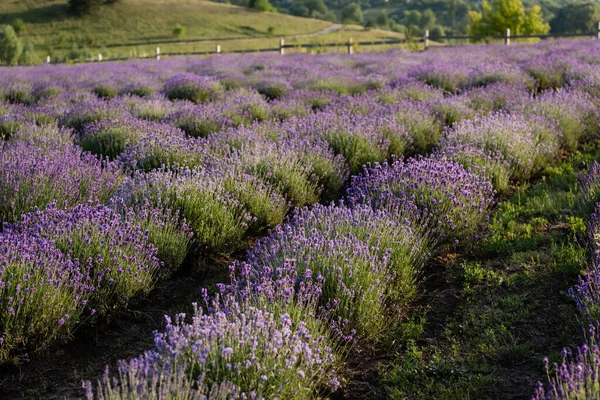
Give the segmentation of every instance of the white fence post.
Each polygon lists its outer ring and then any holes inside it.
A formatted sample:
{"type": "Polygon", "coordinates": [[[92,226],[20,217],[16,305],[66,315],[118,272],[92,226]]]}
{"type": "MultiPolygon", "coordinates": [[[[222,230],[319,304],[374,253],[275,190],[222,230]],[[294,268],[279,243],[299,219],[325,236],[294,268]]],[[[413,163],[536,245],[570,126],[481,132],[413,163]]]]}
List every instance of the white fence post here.
{"type": "Polygon", "coordinates": [[[596,32],[596,39],[600,39],[600,22],[597,23],[596,32]]]}
{"type": "Polygon", "coordinates": [[[99,54],[98,55],[98,60],[100,63],[103,59],[103,57],[101,53],[99,54]]]}
{"type": "Polygon", "coordinates": [[[280,39],[280,55],[285,55],[285,43],[284,39],[280,39]]]}
{"type": "Polygon", "coordinates": [[[216,54],[219,55],[221,54],[221,47],[222,46],[218,45],[216,47],[216,54]]]}
{"type": "Polygon", "coordinates": [[[510,29],[508,28],[506,29],[505,40],[505,45],[510,45],[510,29]]]}
{"type": "Polygon", "coordinates": [[[429,30],[425,30],[424,37],[424,47],[426,50],[429,46],[429,30]]]}
{"type": "Polygon", "coordinates": [[[158,46],[156,49],[156,60],[160,60],[160,49],[158,46]]]}
{"type": "Polygon", "coordinates": [[[46,59],[46,63],[49,64],[51,63],[51,57],[49,54],[46,59]]]}
{"type": "Polygon", "coordinates": [[[353,46],[353,40],[354,39],[350,38],[347,45],[347,52],[350,56],[351,55],[354,53],[353,46]]]}

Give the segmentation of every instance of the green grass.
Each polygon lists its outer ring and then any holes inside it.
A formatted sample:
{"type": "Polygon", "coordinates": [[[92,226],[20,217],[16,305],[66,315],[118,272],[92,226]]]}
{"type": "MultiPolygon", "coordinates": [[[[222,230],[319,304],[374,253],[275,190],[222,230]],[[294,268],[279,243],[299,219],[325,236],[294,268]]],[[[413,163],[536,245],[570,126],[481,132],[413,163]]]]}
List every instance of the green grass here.
{"type": "MultiPolygon", "coordinates": [[[[404,38],[403,34],[377,29],[368,29],[358,26],[346,26],[335,32],[309,37],[285,38],[286,45],[312,44],[316,46],[310,49],[287,48],[285,53],[304,52],[318,53],[327,52],[346,52],[348,40],[352,38],[354,43],[398,39],[404,38]],[[319,47],[326,43],[337,43],[340,47],[319,47]]],[[[217,44],[221,46],[222,54],[236,50],[246,50],[255,51],[267,49],[278,51],[280,38],[277,33],[273,36],[221,40],[208,42],[191,42],[167,43],[159,45],[162,53],[175,53],[179,54],[200,53],[213,53],[217,44]]],[[[95,49],[102,52],[104,58],[150,57],[154,55],[157,45],[146,45],[126,46],[95,49]]],[[[401,45],[388,45],[366,46],[354,45],[354,52],[390,49],[401,45]]],[[[52,53],[59,57],[66,54],[67,50],[56,50],[52,53]]]]}
{"type": "Polygon", "coordinates": [[[380,376],[390,399],[506,399],[530,397],[536,381],[545,379],[542,358],[549,354],[559,354],[563,347],[571,347],[578,343],[580,332],[575,317],[575,306],[566,294],[587,262],[587,251],[582,240],[589,215],[584,215],[577,206],[580,195],[577,182],[578,171],[600,155],[596,148],[587,152],[575,154],[555,167],[545,170],[543,178],[536,183],[515,188],[511,196],[501,200],[492,223],[493,231],[488,238],[477,245],[472,253],[449,258],[442,273],[444,286],[435,290],[429,303],[421,306],[413,314],[422,315],[418,330],[400,331],[395,338],[397,355],[391,365],[381,369],[380,376]]]}
{"type": "MultiPolygon", "coordinates": [[[[61,54],[71,49],[74,44],[86,46],[90,49],[101,49],[119,45],[133,46],[135,45],[152,44],[152,54],[155,47],[172,42],[222,39],[259,38],[271,37],[274,44],[279,36],[297,35],[315,33],[330,26],[331,22],[279,14],[259,12],[245,8],[199,0],[123,0],[116,4],[104,6],[90,15],[79,18],[68,14],[67,0],[5,0],[0,3],[0,24],[10,24],[20,17],[24,22],[24,29],[20,36],[32,42],[40,54],[61,54]],[[176,23],[184,26],[187,34],[182,38],[177,38],[172,34],[176,23]],[[269,34],[269,27],[273,27],[273,33],[269,34]]],[[[164,51],[179,51],[172,48],[164,51]]]]}

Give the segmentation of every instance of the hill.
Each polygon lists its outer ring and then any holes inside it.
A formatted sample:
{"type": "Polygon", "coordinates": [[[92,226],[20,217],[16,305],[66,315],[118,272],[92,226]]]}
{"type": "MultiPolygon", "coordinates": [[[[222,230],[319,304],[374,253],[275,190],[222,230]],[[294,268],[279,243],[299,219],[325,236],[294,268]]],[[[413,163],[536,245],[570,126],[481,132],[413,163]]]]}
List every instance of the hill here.
{"type": "MultiPolygon", "coordinates": [[[[67,0],[2,0],[0,4],[0,24],[13,24],[18,18],[24,22],[23,29],[20,35],[24,40],[32,42],[40,55],[52,54],[58,58],[66,53],[83,49],[100,49],[118,46],[135,46],[144,45],[151,47],[167,43],[220,39],[273,38],[292,35],[303,35],[321,31],[332,25],[330,22],[281,14],[257,12],[246,8],[200,0],[122,0],[117,3],[103,6],[88,16],[76,17],[69,14],[67,0]],[[172,33],[176,23],[184,26],[187,32],[183,38],[175,38],[172,33]]],[[[183,51],[187,50],[179,46],[183,51]]]]}

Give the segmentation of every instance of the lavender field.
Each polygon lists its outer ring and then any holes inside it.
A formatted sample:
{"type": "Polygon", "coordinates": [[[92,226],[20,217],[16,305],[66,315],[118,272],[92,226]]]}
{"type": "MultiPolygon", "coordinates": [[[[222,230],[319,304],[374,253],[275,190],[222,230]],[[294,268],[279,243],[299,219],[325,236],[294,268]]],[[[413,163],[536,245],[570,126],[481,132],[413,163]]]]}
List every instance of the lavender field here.
{"type": "Polygon", "coordinates": [[[581,40],[507,46],[485,45],[360,54],[227,56],[9,68],[0,69],[0,345],[0,399],[158,399],[598,399],[600,388],[600,162],[600,41],[581,40]]]}

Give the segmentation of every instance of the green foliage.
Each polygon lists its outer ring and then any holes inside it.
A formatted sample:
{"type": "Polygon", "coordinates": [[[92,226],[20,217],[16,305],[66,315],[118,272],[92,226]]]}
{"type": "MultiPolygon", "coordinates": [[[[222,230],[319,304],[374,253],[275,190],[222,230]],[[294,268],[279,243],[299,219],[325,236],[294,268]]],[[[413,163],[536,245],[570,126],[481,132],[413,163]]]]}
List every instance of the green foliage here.
{"type": "Polygon", "coordinates": [[[443,26],[439,25],[436,25],[432,28],[431,28],[429,33],[430,37],[437,38],[442,37],[446,35],[446,33],[443,26]]]}
{"type": "Polygon", "coordinates": [[[192,236],[187,230],[187,226],[183,230],[182,225],[177,216],[177,214],[167,209],[153,209],[149,207],[143,207],[140,209],[126,214],[124,217],[132,223],[141,227],[144,231],[148,232],[148,241],[157,248],[157,256],[164,263],[157,273],[159,279],[164,279],[179,269],[183,263],[190,249],[192,241],[192,236]]]}
{"type": "Polygon", "coordinates": [[[548,33],[550,29],[550,25],[544,22],[540,7],[536,5],[526,11],[521,0],[492,0],[492,3],[482,0],[481,12],[475,11],[470,11],[469,16],[471,20],[469,27],[469,34],[474,35],[501,35],[505,34],[507,28],[511,30],[511,35],[530,34],[543,34],[548,33]]]}
{"type": "Polygon", "coordinates": [[[74,43],[70,51],[66,54],[65,59],[66,62],[73,61],[84,61],[92,57],[92,54],[88,47],[84,45],[80,45],[76,43],[74,43]]]}
{"type": "Polygon", "coordinates": [[[102,99],[111,99],[116,97],[118,93],[117,89],[114,88],[105,84],[99,84],[92,89],[92,92],[102,99]]]}
{"type": "Polygon", "coordinates": [[[558,10],[557,15],[550,21],[551,31],[553,32],[572,33],[587,33],[594,32],[600,19],[600,3],[594,2],[588,2],[590,3],[576,4],[570,4],[558,10]]]}
{"type": "Polygon", "coordinates": [[[436,24],[436,16],[434,12],[430,9],[426,9],[422,14],[421,16],[421,20],[419,26],[423,29],[432,29],[436,24]]]}
{"type": "Polygon", "coordinates": [[[38,58],[35,51],[33,43],[28,41],[29,42],[26,42],[19,58],[19,64],[22,65],[30,65],[37,64],[38,62],[38,58]]]}
{"type": "Polygon", "coordinates": [[[217,253],[228,253],[233,252],[243,247],[243,238],[248,226],[243,215],[245,212],[242,207],[233,207],[225,202],[218,196],[211,192],[195,185],[182,186],[181,188],[174,188],[168,191],[165,196],[168,200],[171,207],[180,211],[181,215],[186,218],[195,236],[196,243],[201,250],[217,253]]]}
{"type": "Polygon", "coordinates": [[[385,11],[381,11],[378,16],[377,16],[375,21],[378,26],[382,27],[386,27],[389,25],[390,21],[390,20],[387,13],[385,11]]]}
{"type": "Polygon", "coordinates": [[[18,18],[11,24],[14,30],[17,35],[22,35],[20,34],[24,33],[25,28],[24,21],[20,18],[18,18]]]}
{"type": "Polygon", "coordinates": [[[78,143],[84,151],[88,151],[96,155],[107,157],[111,160],[113,160],[125,150],[127,144],[137,141],[138,138],[134,132],[125,132],[125,129],[117,127],[113,128],[101,129],[93,134],[89,134],[83,137],[78,143]]]}
{"type": "Polygon", "coordinates": [[[173,36],[176,38],[182,38],[184,37],[186,33],[186,27],[180,24],[176,24],[172,32],[173,36]]]}
{"type": "Polygon", "coordinates": [[[270,4],[269,0],[249,0],[248,7],[259,11],[268,12],[276,12],[277,10],[270,4]]]}
{"type": "Polygon", "coordinates": [[[252,169],[251,173],[263,179],[276,187],[283,196],[295,206],[303,206],[319,202],[320,190],[317,178],[311,174],[311,170],[309,166],[302,165],[299,160],[274,157],[266,157],[258,162],[252,169]]]}
{"type": "Polygon", "coordinates": [[[420,26],[422,18],[422,13],[417,10],[410,10],[404,12],[403,22],[405,26],[420,26]]]}
{"type": "Polygon", "coordinates": [[[348,23],[361,24],[364,22],[364,18],[362,10],[359,4],[355,3],[352,3],[342,9],[341,14],[341,19],[344,23],[348,23]]]}
{"type": "Polygon", "coordinates": [[[16,33],[12,26],[6,26],[3,30],[0,35],[0,61],[10,65],[16,65],[18,62],[20,57],[23,50],[23,46],[22,41],[18,38],[16,33]]]}

